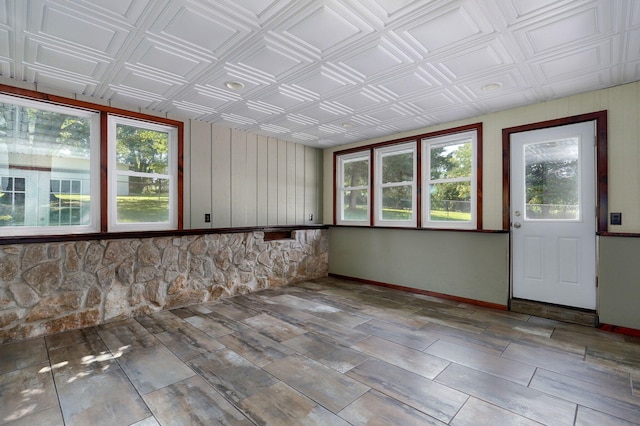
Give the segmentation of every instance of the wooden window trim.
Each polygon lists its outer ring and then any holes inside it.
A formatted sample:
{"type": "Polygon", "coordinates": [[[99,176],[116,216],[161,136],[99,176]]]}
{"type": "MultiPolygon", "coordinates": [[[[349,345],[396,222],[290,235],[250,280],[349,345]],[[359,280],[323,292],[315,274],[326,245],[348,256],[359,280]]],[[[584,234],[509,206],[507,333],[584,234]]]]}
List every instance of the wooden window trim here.
{"type": "MultiPolygon", "coordinates": [[[[108,159],[107,150],[108,146],[107,135],[108,130],[107,117],[113,115],[153,123],[161,124],[176,127],[177,133],[177,181],[177,221],[176,230],[183,230],[184,190],[184,123],[180,121],[93,103],[11,86],[0,84],[0,93],[20,98],[73,108],[94,111],[100,113],[100,214],[99,235],[106,235],[110,234],[107,230],[108,226],[107,217],[108,190],[107,186],[108,182],[108,159]]],[[[21,240],[22,236],[8,237],[12,240],[21,240]]],[[[48,235],[44,234],[38,236],[46,239],[48,235]]],[[[148,231],[152,233],[157,231],[148,231]]]]}
{"type": "MultiPolygon", "coordinates": [[[[417,176],[420,180],[416,181],[417,198],[416,203],[417,227],[397,227],[401,229],[433,229],[422,227],[422,184],[421,180],[422,158],[421,142],[423,139],[471,131],[476,131],[477,142],[476,163],[476,225],[475,229],[442,228],[442,230],[458,230],[468,232],[483,231],[483,221],[482,217],[483,207],[482,196],[483,178],[483,122],[470,124],[412,136],[336,151],[333,154],[333,226],[353,226],[351,225],[337,225],[337,218],[337,166],[338,156],[359,152],[369,151],[370,159],[374,156],[376,148],[416,141],[417,169],[417,176]]],[[[370,161],[370,203],[372,207],[375,202],[375,161],[370,161]]],[[[378,228],[385,226],[374,226],[374,208],[370,208],[369,227],[378,228]]]]}

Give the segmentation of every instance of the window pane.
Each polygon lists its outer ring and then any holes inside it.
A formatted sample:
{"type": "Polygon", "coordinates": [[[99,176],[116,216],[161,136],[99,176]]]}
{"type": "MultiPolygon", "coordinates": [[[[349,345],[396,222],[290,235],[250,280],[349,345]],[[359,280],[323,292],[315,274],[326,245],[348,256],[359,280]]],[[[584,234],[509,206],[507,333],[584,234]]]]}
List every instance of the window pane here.
{"type": "Polygon", "coordinates": [[[89,209],[90,203],[90,199],[89,195],[84,195],[80,193],[81,181],[77,180],[51,180],[51,191],[49,207],[49,220],[51,226],[63,226],[87,224],[90,223],[89,209]],[[78,191],[72,191],[72,187],[76,187],[78,191]]]}
{"type": "Polygon", "coordinates": [[[414,155],[413,150],[409,152],[404,152],[385,154],[382,155],[382,183],[405,182],[413,181],[413,170],[414,164],[413,159],[414,155]]]}
{"type": "Polygon", "coordinates": [[[433,184],[430,185],[430,207],[429,216],[431,221],[470,221],[472,217],[471,206],[471,183],[467,181],[465,182],[453,182],[433,184]]]}
{"type": "Polygon", "coordinates": [[[344,188],[363,186],[368,186],[369,182],[369,163],[368,159],[361,160],[345,161],[343,164],[344,169],[343,176],[344,181],[343,184],[344,188]]]}
{"type": "Polygon", "coordinates": [[[141,178],[139,177],[125,176],[120,175],[118,179],[117,212],[117,223],[133,223],[137,222],[148,223],[169,223],[169,197],[168,193],[169,179],[163,179],[141,178]],[[142,187],[146,188],[142,192],[138,189],[142,187]]]}
{"type": "Polygon", "coordinates": [[[412,185],[404,185],[402,186],[387,187],[382,189],[382,220],[405,221],[411,221],[412,219],[413,208],[412,203],[412,185]]]}
{"type": "MultiPolygon", "coordinates": [[[[167,132],[158,131],[144,128],[118,124],[117,127],[117,138],[116,153],[119,170],[123,168],[130,171],[159,174],[169,174],[169,136],[167,132]]],[[[141,186],[138,190],[143,191],[145,186],[141,186]]]]}
{"type": "Polygon", "coordinates": [[[579,201],[579,169],[579,141],[575,139],[528,144],[525,148],[525,167],[526,219],[549,220],[576,220],[580,218],[579,201]]]}
{"type": "Polygon", "coordinates": [[[0,102],[0,144],[4,149],[0,159],[0,170],[8,171],[13,176],[2,176],[2,190],[0,201],[0,226],[22,226],[43,228],[60,225],[60,209],[73,207],[78,211],[74,220],[67,220],[63,225],[91,225],[91,217],[89,210],[89,193],[79,194],[73,199],[69,197],[71,181],[86,182],[86,189],[90,188],[91,137],[92,117],[83,112],[74,113],[67,108],[44,106],[40,107],[34,102],[7,102],[8,97],[3,97],[4,102],[0,102]]]}
{"type": "Polygon", "coordinates": [[[360,221],[367,221],[369,216],[368,207],[368,190],[350,190],[348,191],[344,191],[344,197],[343,204],[344,208],[342,215],[343,220],[360,221]]]}
{"type": "Polygon", "coordinates": [[[457,142],[449,143],[432,144],[430,150],[430,177],[432,180],[441,179],[447,179],[472,176],[472,146],[471,142],[457,142]]]}

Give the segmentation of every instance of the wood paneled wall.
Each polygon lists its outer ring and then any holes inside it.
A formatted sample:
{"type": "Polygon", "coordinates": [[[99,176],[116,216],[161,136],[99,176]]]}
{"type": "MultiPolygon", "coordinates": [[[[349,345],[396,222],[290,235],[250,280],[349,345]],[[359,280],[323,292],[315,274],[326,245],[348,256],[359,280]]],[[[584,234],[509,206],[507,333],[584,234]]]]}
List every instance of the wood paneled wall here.
{"type": "Polygon", "coordinates": [[[185,190],[185,227],[191,229],[312,224],[321,222],[322,178],[322,150],[273,138],[192,120],[188,123],[190,139],[189,155],[185,160],[185,173],[190,174],[188,194],[185,190]],[[211,214],[211,223],[204,222],[206,213],[211,214]]]}

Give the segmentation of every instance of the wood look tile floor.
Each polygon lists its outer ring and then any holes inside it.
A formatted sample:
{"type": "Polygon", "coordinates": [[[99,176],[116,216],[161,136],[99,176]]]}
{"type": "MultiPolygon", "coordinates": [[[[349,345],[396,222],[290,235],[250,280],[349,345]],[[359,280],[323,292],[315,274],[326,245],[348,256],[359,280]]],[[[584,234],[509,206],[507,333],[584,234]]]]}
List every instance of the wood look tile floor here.
{"type": "Polygon", "coordinates": [[[619,425],[640,424],[640,339],[522,314],[500,311],[331,278],[326,278],[299,284],[64,333],[0,346],[0,424],[19,425],[440,425],[619,425]]]}

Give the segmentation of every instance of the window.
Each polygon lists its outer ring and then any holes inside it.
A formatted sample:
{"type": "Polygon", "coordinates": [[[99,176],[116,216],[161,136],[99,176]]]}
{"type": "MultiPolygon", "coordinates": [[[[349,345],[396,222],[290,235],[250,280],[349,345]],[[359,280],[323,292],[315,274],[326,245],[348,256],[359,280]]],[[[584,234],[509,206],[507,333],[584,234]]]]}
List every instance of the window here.
{"type": "Polygon", "coordinates": [[[416,167],[417,163],[416,144],[412,143],[389,146],[375,149],[376,157],[376,165],[375,169],[376,179],[375,216],[375,225],[388,226],[416,226],[416,167]]]}
{"type": "Polygon", "coordinates": [[[156,124],[114,116],[109,117],[109,230],[152,230],[175,229],[177,221],[177,132],[175,127],[156,124]]]}
{"type": "Polygon", "coordinates": [[[24,226],[26,193],[25,190],[25,178],[7,176],[0,178],[1,187],[0,188],[0,226],[24,226]]]}
{"type": "Polygon", "coordinates": [[[339,180],[338,178],[337,198],[338,206],[337,223],[341,224],[360,225],[369,225],[370,197],[369,198],[370,189],[370,155],[368,151],[339,156],[337,162],[338,172],[339,180]]]}
{"type": "Polygon", "coordinates": [[[95,112],[0,95],[0,176],[2,184],[0,199],[0,226],[4,235],[20,235],[95,232],[99,229],[99,113],[95,112]],[[86,193],[73,192],[70,185],[72,181],[86,183],[86,193]]]}
{"type": "Polygon", "coordinates": [[[182,175],[180,159],[182,155],[182,122],[129,112],[115,108],[31,92],[26,90],[3,87],[3,93],[14,93],[20,96],[0,93],[0,236],[59,235],[116,231],[139,231],[180,229],[182,225],[182,175]]]}
{"type": "Polygon", "coordinates": [[[482,229],[482,175],[480,167],[482,163],[482,123],[477,123],[394,141],[384,142],[334,153],[336,197],[335,210],[335,223],[339,225],[350,225],[463,229],[482,229]]]}
{"type": "Polygon", "coordinates": [[[423,227],[472,228],[476,228],[476,168],[475,164],[477,140],[475,131],[448,135],[423,139],[424,167],[423,174],[424,178],[423,191],[423,227]]]}
{"type": "Polygon", "coordinates": [[[50,225],[72,225],[80,223],[83,217],[87,215],[89,211],[89,193],[84,194],[82,188],[82,180],[76,179],[51,179],[50,184],[50,217],[49,221],[50,225]]]}

